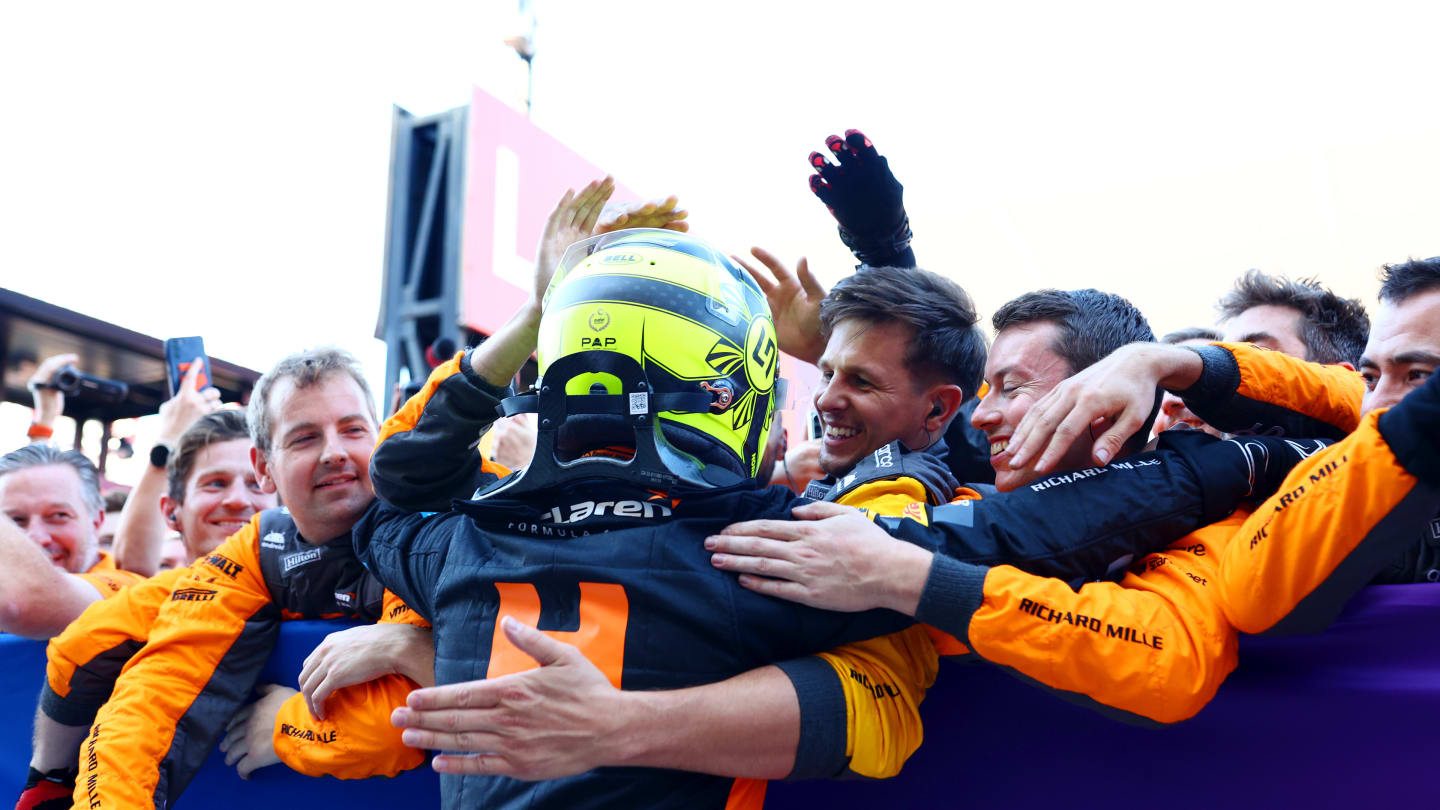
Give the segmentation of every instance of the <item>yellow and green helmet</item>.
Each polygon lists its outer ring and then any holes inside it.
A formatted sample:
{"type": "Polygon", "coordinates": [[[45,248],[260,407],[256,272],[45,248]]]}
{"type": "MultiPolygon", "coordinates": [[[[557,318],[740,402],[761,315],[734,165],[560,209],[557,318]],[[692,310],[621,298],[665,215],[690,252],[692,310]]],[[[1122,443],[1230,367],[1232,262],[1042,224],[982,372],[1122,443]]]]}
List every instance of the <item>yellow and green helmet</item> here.
{"type": "Polygon", "coordinates": [[[551,406],[549,426],[543,401],[539,402],[541,429],[557,429],[554,447],[563,457],[610,443],[635,444],[637,463],[660,467],[649,480],[662,484],[667,476],[714,487],[757,474],[776,406],[783,404],[783,382],[778,378],[779,350],[771,314],[763,293],[745,270],[698,238],[670,230],[630,229],[599,235],[570,246],[546,291],[538,342],[539,401],[549,389],[564,385],[565,415],[556,422],[557,406],[551,406]],[[637,394],[643,395],[654,418],[647,421],[637,414],[637,394]],[[715,475],[716,468],[730,471],[733,476],[715,475]],[[644,433],[654,437],[652,453],[644,433]],[[653,429],[636,429],[643,422],[653,429]]]}

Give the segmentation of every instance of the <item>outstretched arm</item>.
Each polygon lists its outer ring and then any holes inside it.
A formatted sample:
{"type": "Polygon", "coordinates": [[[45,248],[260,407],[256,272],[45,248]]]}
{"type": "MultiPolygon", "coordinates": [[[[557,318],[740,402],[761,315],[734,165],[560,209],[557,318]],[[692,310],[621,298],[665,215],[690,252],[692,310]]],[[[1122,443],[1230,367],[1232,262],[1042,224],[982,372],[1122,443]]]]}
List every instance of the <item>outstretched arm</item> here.
{"type": "Polygon", "coordinates": [[[1233,433],[1254,433],[1278,428],[1284,435],[1340,439],[1357,426],[1364,387],[1360,376],[1346,367],[1313,363],[1248,344],[1217,344],[1199,347],[1181,347],[1150,343],[1129,344],[1061,383],[1035,405],[1021,422],[1011,440],[1011,468],[1020,469],[1031,464],[1038,473],[1049,471],[1081,432],[1098,423],[1106,427],[1094,444],[1096,464],[1115,457],[1124,441],[1141,427],[1152,408],[1157,386],[1179,394],[1194,413],[1217,429],[1233,433]]]}
{"type": "Polygon", "coordinates": [[[837,219],[841,239],[863,265],[914,267],[916,262],[910,243],[912,234],[903,204],[903,187],[891,171],[886,158],[878,154],[871,141],[860,130],[846,130],[845,138],[830,134],[825,145],[835,163],[830,163],[820,152],[812,152],[808,160],[816,173],[810,177],[810,188],[837,219]]]}
{"type": "Polygon", "coordinates": [[[1221,559],[1220,578],[1226,611],[1237,628],[1250,633],[1313,633],[1328,627],[1351,597],[1418,537],[1440,511],[1440,374],[1390,408],[1367,414],[1352,435],[1305,460],[1249,518],[1221,559]]]}
{"type": "Polygon", "coordinates": [[[491,679],[413,691],[406,706],[396,710],[391,720],[404,729],[404,743],[420,748],[487,753],[437,755],[434,769],[444,773],[502,774],[530,780],[555,778],[609,765],[645,765],[760,778],[784,777],[793,766],[799,731],[799,705],[787,676],[777,667],[765,667],[718,684],[681,690],[624,692],[618,689],[576,649],[506,617],[501,626],[514,645],[536,658],[542,668],[491,679]]]}
{"type": "Polygon", "coordinates": [[[44,640],[58,634],[91,603],[101,598],[100,592],[85,579],[58,569],[10,518],[0,515],[0,567],[0,631],[33,639],[44,640]]]}
{"type": "MultiPolygon", "coordinates": [[[[113,551],[117,567],[151,577],[159,570],[164,540],[168,532],[161,513],[159,499],[168,489],[168,470],[146,464],[140,479],[130,493],[120,514],[116,529],[113,551]]],[[[215,387],[208,387],[202,391],[197,389],[198,377],[204,367],[202,363],[192,363],[187,370],[177,393],[159,407],[161,425],[155,441],[174,449],[183,433],[197,420],[219,407],[220,393],[215,387]]]]}
{"type": "Polygon", "coordinates": [[[472,368],[479,377],[496,386],[507,385],[536,348],[543,299],[567,247],[594,234],[629,228],[660,228],[679,231],[688,231],[687,211],[677,208],[678,198],[674,196],[661,200],[607,207],[606,203],[616,186],[609,176],[599,181],[592,181],[578,193],[568,190],[548,217],[539,243],[531,296],[514,317],[472,355],[472,368]]]}
{"type": "Polygon", "coordinates": [[[822,655],[759,668],[718,683],[678,690],[620,691],[575,648],[507,618],[501,625],[511,642],[537,660],[538,668],[497,678],[419,690],[392,717],[408,746],[468,753],[437,756],[433,766],[440,772],[504,775],[531,780],[558,778],[605,766],[665,767],[742,778],[810,778],[835,776],[846,770],[870,778],[892,777],[920,743],[919,703],[936,674],[936,652],[922,627],[842,647],[822,655]]]}

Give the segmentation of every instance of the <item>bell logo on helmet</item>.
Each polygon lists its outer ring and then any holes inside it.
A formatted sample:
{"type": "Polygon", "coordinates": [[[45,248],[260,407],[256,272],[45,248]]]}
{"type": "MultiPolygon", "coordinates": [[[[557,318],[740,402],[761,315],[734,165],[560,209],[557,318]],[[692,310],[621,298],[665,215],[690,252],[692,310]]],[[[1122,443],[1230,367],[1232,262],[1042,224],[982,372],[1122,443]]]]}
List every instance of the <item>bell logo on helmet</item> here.
{"type": "Polygon", "coordinates": [[[610,314],[603,308],[597,308],[591,315],[588,322],[591,329],[597,332],[602,331],[607,328],[610,323],[610,314]]]}
{"type": "Polygon", "coordinates": [[[602,264],[636,264],[643,262],[643,257],[635,254],[621,254],[611,253],[604,256],[601,261],[602,264]]]}
{"type": "Polygon", "coordinates": [[[776,367],[778,360],[778,347],[775,337],[774,327],[768,317],[761,316],[753,319],[747,333],[745,352],[745,372],[752,389],[761,394],[770,392],[774,384],[776,367]]]}

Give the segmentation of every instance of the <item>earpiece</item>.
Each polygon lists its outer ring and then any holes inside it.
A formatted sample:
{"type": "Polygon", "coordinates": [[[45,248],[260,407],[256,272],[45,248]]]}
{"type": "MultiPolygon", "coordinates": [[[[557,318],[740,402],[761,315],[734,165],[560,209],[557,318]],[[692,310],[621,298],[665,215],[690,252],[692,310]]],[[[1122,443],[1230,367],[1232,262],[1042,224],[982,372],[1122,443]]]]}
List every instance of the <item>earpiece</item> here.
{"type": "Polygon", "coordinates": [[[943,404],[938,398],[934,403],[934,406],[927,418],[932,418],[941,415],[944,409],[943,404]]]}

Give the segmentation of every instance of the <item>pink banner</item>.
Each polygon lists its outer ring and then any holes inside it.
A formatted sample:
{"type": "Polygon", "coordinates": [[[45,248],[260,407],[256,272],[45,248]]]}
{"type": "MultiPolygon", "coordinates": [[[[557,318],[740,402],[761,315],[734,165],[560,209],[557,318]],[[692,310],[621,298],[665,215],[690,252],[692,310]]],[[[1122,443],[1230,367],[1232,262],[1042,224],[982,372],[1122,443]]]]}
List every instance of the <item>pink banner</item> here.
{"type": "MultiPolygon", "coordinates": [[[[576,189],[606,173],[530,122],[528,118],[477,88],[471,99],[468,129],[467,175],[461,257],[460,322],[465,326],[490,335],[523,303],[529,292],[535,251],[546,217],[567,188],[576,189]]],[[[619,182],[611,201],[628,202],[642,198],[619,182]]]]}

